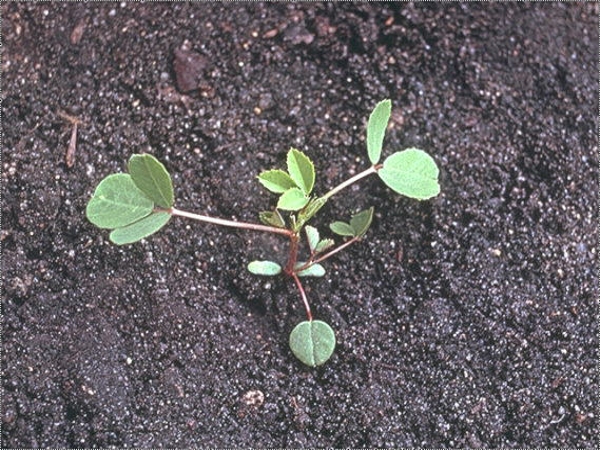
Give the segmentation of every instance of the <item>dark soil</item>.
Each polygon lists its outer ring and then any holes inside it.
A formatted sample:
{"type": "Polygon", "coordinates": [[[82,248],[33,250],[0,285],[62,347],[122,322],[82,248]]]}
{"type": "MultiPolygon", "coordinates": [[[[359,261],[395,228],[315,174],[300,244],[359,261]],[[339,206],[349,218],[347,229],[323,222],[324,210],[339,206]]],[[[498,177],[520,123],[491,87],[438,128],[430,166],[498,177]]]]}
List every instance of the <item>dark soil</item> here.
{"type": "Polygon", "coordinates": [[[418,447],[596,447],[597,408],[597,111],[598,5],[593,3],[384,3],[6,3],[2,4],[3,74],[2,234],[3,262],[2,447],[418,447]],[[305,315],[291,280],[255,278],[245,271],[246,262],[280,252],[286,240],[175,219],[162,231],[140,244],[118,247],[84,218],[84,208],[97,183],[107,174],[123,170],[131,153],[152,152],[174,175],[178,208],[248,221],[275,203],[254,178],[263,169],[283,166],[290,145],[305,151],[317,164],[319,193],[368,166],[364,138],[365,119],[377,101],[391,97],[394,111],[384,154],[414,145],[431,153],[441,168],[442,195],[431,201],[417,202],[395,195],[373,177],[326,207],[315,223],[320,227],[373,204],[377,215],[366,240],[327,263],[328,275],[305,283],[316,316],[333,325],[339,344],[331,361],[316,370],[302,366],[287,348],[288,333],[305,315]],[[73,166],[64,162],[73,126],[60,112],[80,118],[73,166]]]}

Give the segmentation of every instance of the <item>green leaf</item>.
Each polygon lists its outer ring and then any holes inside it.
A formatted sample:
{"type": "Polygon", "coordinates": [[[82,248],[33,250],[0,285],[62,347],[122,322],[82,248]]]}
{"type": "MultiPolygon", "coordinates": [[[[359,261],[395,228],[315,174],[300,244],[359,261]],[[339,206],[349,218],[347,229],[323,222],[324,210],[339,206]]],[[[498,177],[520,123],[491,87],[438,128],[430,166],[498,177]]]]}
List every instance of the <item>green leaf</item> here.
{"type": "Polygon", "coordinates": [[[118,245],[130,244],[136,242],[153,234],[161,229],[171,218],[171,214],[167,212],[162,211],[160,212],[155,212],[145,217],[138,221],[126,226],[115,229],[110,233],[109,237],[112,242],[118,245]]]}
{"type": "Polygon", "coordinates": [[[304,225],[307,222],[325,205],[328,200],[321,197],[310,200],[310,201],[299,215],[298,220],[295,226],[294,231],[299,231],[304,225]]]}
{"type": "Polygon", "coordinates": [[[149,154],[136,154],[131,156],[128,165],[129,172],[136,186],[142,191],[157,205],[167,209],[172,207],[174,202],[174,197],[172,181],[170,176],[163,164],[158,161],[155,157],[149,154]]]}
{"type": "Polygon", "coordinates": [[[309,225],[305,225],[305,230],[307,237],[308,242],[311,252],[314,252],[319,242],[320,238],[318,230],[316,228],[309,225]]]}
{"type": "Polygon", "coordinates": [[[261,173],[258,177],[259,182],[268,190],[274,193],[283,193],[289,189],[297,186],[293,179],[285,172],[282,170],[269,170],[261,173]]]}
{"type": "Polygon", "coordinates": [[[315,253],[320,253],[326,250],[334,245],[336,243],[331,239],[324,239],[320,241],[319,242],[315,249],[315,253]]]}
{"type": "Polygon", "coordinates": [[[332,356],[336,343],[335,335],[332,329],[327,323],[317,320],[311,321],[304,321],[298,324],[293,330],[290,335],[289,345],[294,355],[303,363],[308,366],[313,367],[323,364],[332,356]]]}
{"type": "Polygon", "coordinates": [[[100,182],[95,191],[86,208],[86,216],[89,221],[100,228],[106,228],[111,229],[128,225],[150,214],[153,210],[153,203],[141,190],[137,188],[130,175],[121,173],[109,175],[100,182]]]}
{"type": "Polygon", "coordinates": [[[350,225],[354,232],[354,236],[360,236],[364,235],[369,228],[371,224],[373,216],[374,210],[373,206],[368,209],[358,213],[353,216],[350,222],[350,225]]]}
{"type": "Polygon", "coordinates": [[[339,235],[344,236],[354,236],[354,230],[350,224],[344,222],[338,221],[337,221],[329,225],[332,232],[339,235]]]}
{"type": "Polygon", "coordinates": [[[264,224],[280,228],[285,228],[285,222],[279,211],[275,210],[276,211],[263,211],[259,213],[259,220],[264,224]]]}
{"type": "Polygon", "coordinates": [[[387,186],[396,192],[411,198],[422,200],[428,199],[437,196],[441,190],[438,182],[439,170],[433,159],[425,152],[419,149],[414,148],[410,148],[399,152],[395,153],[390,156],[384,161],[383,166],[377,173],[387,186]]]}
{"type": "Polygon", "coordinates": [[[308,196],[311,192],[314,186],[315,176],[314,166],[310,159],[303,153],[296,149],[292,148],[288,153],[287,158],[287,165],[289,174],[297,186],[308,196]]]}
{"type": "Polygon", "coordinates": [[[277,275],[281,273],[282,269],[280,265],[271,261],[265,260],[263,261],[253,261],[248,264],[247,269],[252,273],[257,275],[268,276],[272,276],[277,275]]]}
{"type": "Polygon", "coordinates": [[[283,210],[292,211],[300,210],[308,203],[309,199],[300,188],[291,188],[282,194],[276,207],[283,210]]]}
{"type": "MultiPolygon", "coordinates": [[[[320,277],[325,276],[326,272],[323,266],[317,263],[314,263],[305,269],[301,270],[296,273],[299,277],[309,277],[307,276],[316,277],[320,277]]],[[[297,262],[294,268],[299,268],[307,264],[305,262],[297,262]]]]}
{"type": "Polygon", "coordinates": [[[370,115],[367,126],[367,149],[369,158],[372,164],[375,165],[379,162],[385,133],[391,113],[391,100],[387,99],[378,103],[370,115]]]}

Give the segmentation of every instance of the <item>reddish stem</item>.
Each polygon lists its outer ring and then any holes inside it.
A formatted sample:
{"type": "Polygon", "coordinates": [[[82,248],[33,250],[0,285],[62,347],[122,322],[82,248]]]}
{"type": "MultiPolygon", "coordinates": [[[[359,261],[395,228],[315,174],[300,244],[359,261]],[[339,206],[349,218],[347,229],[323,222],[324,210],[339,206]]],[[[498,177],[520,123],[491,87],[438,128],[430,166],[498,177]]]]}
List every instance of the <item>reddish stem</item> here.
{"type": "Polygon", "coordinates": [[[290,235],[290,247],[288,260],[285,267],[284,272],[289,275],[293,275],[297,259],[299,244],[299,235],[295,233],[290,235]]]}
{"type": "Polygon", "coordinates": [[[300,267],[297,268],[296,271],[297,272],[304,270],[313,265],[321,262],[325,260],[346,248],[352,244],[358,241],[362,237],[357,236],[340,245],[327,253],[318,258],[313,260],[312,255],[310,260],[300,267]]]}
{"type": "Polygon", "coordinates": [[[311,311],[306,294],[302,285],[299,278],[295,272],[292,272],[291,275],[293,278],[300,292],[301,297],[304,304],[307,316],[308,321],[312,321],[313,320],[311,311]]]}

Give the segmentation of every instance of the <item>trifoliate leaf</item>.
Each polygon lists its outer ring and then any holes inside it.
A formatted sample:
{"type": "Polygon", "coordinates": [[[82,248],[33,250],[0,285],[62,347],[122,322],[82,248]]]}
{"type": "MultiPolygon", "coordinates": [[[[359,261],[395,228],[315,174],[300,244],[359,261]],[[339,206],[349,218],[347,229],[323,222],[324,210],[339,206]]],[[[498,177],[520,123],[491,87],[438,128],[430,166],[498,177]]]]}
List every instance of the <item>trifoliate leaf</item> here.
{"type": "Polygon", "coordinates": [[[338,221],[337,221],[329,225],[332,232],[339,235],[344,236],[354,236],[354,230],[350,224],[344,222],[338,221]]]}
{"type": "Polygon", "coordinates": [[[282,170],[269,170],[261,173],[258,177],[259,182],[268,190],[274,193],[283,193],[289,189],[297,186],[293,179],[285,172],[282,170]]]}
{"type": "Polygon", "coordinates": [[[86,217],[95,225],[101,228],[106,228],[111,229],[128,225],[150,214],[153,210],[154,204],[135,184],[130,175],[121,173],[109,175],[100,182],[95,191],[86,208],[86,217]]]}
{"type": "Polygon", "coordinates": [[[353,216],[350,222],[350,225],[354,232],[354,236],[360,236],[364,235],[370,226],[372,221],[374,210],[373,206],[368,209],[358,213],[353,216]]]}
{"type": "MultiPolygon", "coordinates": [[[[320,277],[325,276],[326,272],[323,266],[317,263],[313,263],[313,264],[306,268],[297,272],[298,277],[309,277],[307,276],[316,277],[320,277]]],[[[299,262],[295,264],[295,268],[299,268],[304,266],[307,262],[299,262]]]]}
{"type": "Polygon", "coordinates": [[[136,154],[131,156],[128,165],[129,172],[136,186],[145,194],[157,205],[166,209],[173,207],[174,197],[172,181],[170,176],[163,164],[158,161],[155,157],[149,154],[136,154]]]}
{"type": "Polygon", "coordinates": [[[303,363],[308,366],[313,367],[323,364],[332,356],[336,343],[335,335],[332,329],[327,323],[317,320],[311,321],[304,321],[298,324],[293,330],[290,335],[289,345],[294,355],[303,363]]]}
{"type": "Polygon", "coordinates": [[[309,225],[305,225],[305,230],[307,237],[308,242],[311,252],[314,252],[319,242],[320,238],[319,232],[316,228],[309,225]]]}
{"type": "Polygon", "coordinates": [[[372,164],[375,165],[379,162],[385,133],[391,113],[391,100],[385,100],[378,103],[372,112],[369,118],[367,128],[367,149],[369,158],[372,164]]]}
{"type": "Polygon", "coordinates": [[[419,149],[411,148],[393,154],[384,161],[383,166],[377,173],[387,186],[396,192],[411,198],[422,200],[428,199],[437,196],[441,190],[438,182],[439,170],[436,164],[429,154],[419,149]]]}
{"type": "Polygon", "coordinates": [[[297,186],[308,196],[311,192],[313,188],[315,180],[315,175],[314,166],[310,159],[302,152],[293,148],[288,152],[287,159],[287,165],[289,174],[297,186]]]}
{"type": "Polygon", "coordinates": [[[336,243],[331,239],[324,239],[320,241],[319,242],[316,247],[315,250],[316,253],[320,253],[326,250],[334,245],[336,243]]]}
{"type": "Polygon", "coordinates": [[[279,211],[275,210],[276,211],[263,211],[259,213],[259,218],[262,223],[267,225],[276,227],[281,228],[285,228],[285,222],[279,211]]]}
{"type": "Polygon", "coordinates": [[[126,226],[115,229],[110,233],[109,237],[112,242],[118,245],[130,244],[136,242],[153,234],[161,229],[171,218],[171,214],[167,212],[162,211],[160,212],[155,212],[145,217],[138,221],[126,226]]]}
{"type": "Polygon", "coordinates": [[[248,264],[247,269],[252,273],[257,275],[268,276],[272,276],[277,275],[281,273],[282,269],[280,265],[271,261],[265,260],[263,261],[253,261],[248,264]]]}
{"type": "Polygon", "coordinates": [[[288,211],[295,211],[301,209],[308,203],[309,199],[300,188],[291,188],[282,194],[277,204],[277,208],[288,211]]]}

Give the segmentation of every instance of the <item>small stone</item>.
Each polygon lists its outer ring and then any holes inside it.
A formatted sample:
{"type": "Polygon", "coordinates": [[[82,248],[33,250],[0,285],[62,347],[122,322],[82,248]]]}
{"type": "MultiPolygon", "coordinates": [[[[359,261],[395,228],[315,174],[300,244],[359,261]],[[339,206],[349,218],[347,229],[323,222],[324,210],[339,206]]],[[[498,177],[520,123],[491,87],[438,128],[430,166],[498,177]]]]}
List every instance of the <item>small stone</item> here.
{"type": "Polygon", "coordinates": [[[204,56],[190,50],[176,49],[174,52],[174,59],[173,66],[176,78],[177,89],[182,93],[187,93],[197,89],[200,87],[200,82],[203,70],[207,67],[208,63],[206,58],[204,56]]]}
{"type": "Polygon", "coordinates": [[[264,394],[259,390],[250,390],[243,395],[242,399],[243,403],[249,406],[256,407],[260,407],[264,402],[264,394]]]}

